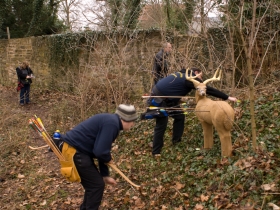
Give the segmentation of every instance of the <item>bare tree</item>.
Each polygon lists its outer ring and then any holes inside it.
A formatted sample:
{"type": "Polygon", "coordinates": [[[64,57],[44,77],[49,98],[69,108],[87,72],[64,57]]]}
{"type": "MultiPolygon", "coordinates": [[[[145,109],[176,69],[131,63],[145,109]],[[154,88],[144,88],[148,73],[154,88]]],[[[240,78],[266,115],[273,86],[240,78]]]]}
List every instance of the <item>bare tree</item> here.
{"type": "MultiPolygon", "coordinates": [[[[238,27],[240,35],[244,48],[246,58],[246,62],[247,66],[249,79],[250,99],[250,107],[251,121],[252,137],[252,141],[253,147],[255,150],[257,145],[256,138],[256,126],[254,108],[255,104],[254,99],[254,88],[253,79],[252,60],[252,51],[254,44],[256,40],[255,34],[256,32],[255,23],[256,25],[256,10],[257,4],[256,0],[253,0],[253,14],[251,24],[251,28],[250,35],[247,40],[249,41],[247,42],[246,43],[246,39],[243,35],[241,24],[239,28],[238,27]]],[[[244,1],[243,3],[242,7],[244,5],[244,1]]]]}
{"type": "MultiPolygon", "coordinates": [[[[269,59],[268,52],[271,48],[274,39],[279,30],[274,30],[277,28],[270,28],[268,31],[267,22],[271,26],[273,23],[273,17],[270,13],[273,11],[277,12],[277,2],[272,0],[264,2],[255,0],[251,2],[244,1],[237,2],[229,1],[227,5],[225,6],[223,11],[227,21],[226,23],[229,30],[229,34],[231,54],[231,60],[235,71],[236,67],[236,64],[242,57],[245,64],[242,70],[241,78],[247,79],[249,87],[249,97],[250,107],[251,125],[252,145],[254,150],[258,147],[257,142],[257,133],[255,115],[255,86],[257,78],[261,75],[261,72],[267,71],[267,66],[265,70],[263,67],[265,60],[269,59]],[[265,38],[267,45],[261,45],[257,42],[259,42],[265,38]],[[235,54],[235,53],[239,47],[241,49],[239,54],[235,54]]],[[[235,83],[234,79],[232,83],[235,83]]],[[[235,78],[235,74],[233,78],[235,78]]]]}
{"type": "Polygon", "coordinates": [[[82,18],[81,20],[82,15],[82,11],[84,7],[84,6],[82,3],[82,1],[76,0],[61,0],[60,3],[60,10],[59,15],[60,17],[63,21],[66,26],[68,31],[76,31],[81,29],[81,28],[84,24],[82,18]]]}

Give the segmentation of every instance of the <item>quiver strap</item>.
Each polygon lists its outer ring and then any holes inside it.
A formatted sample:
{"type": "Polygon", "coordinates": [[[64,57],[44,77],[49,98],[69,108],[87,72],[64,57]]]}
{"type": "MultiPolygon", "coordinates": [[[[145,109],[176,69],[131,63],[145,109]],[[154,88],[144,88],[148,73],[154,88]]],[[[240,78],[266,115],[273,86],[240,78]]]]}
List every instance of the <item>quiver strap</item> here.
{"type": "Polygon", "coordinates": [[[73,182],[81,182],[81,180],[78,172],[75,165],[74,160],[73,158],[76,152],[76,149],[65,142],[63,143],[62,152],[62,156],[66,159],[64,160],[60,160],[61,168],[61,173],[68,181],[73,182]]]}

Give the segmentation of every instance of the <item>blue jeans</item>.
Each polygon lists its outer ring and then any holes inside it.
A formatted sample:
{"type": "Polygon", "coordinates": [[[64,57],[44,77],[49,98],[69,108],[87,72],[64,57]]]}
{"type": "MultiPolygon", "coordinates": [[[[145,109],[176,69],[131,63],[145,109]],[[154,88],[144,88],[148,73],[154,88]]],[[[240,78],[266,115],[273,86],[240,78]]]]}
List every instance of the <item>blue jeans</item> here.
{"type": "Polygon", "coordinates": [[[101,203],[105,186],[105,184],[103,178],[99,172],[92,158],[89,156],[83,153],[77,151],[75,155],[74,156],[74,162],[78,172],[81,179],[81,183],[85,191],[82,205],[80,206],[80,210],[98,210],[99,207],[101,203]]]}
{"type": "Polygon", "coordinates": [[[24,104],[24,101],[27,105],[30,101],[29,99],[30,89],[30,84],[24,84],[24,86],[25,87],[21,88],[20,93],[20,104],[24,104]]]}

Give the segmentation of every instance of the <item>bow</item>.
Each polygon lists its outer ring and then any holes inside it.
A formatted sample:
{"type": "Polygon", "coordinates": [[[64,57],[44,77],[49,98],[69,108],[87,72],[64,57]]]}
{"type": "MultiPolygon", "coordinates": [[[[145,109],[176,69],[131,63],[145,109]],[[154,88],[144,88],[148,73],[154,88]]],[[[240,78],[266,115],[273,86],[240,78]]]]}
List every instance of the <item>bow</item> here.
{"type": "Polygon", "coordinates": [[[139,189],[140,187],[141,186],[137,185],[134,183],[126,176],[119,170],[121,169],[118,169],[116,165],[112,163],[110,163],[110,162],[106,164],[109,166],[118,173],[130,184],[135,187],[139,189]]]}

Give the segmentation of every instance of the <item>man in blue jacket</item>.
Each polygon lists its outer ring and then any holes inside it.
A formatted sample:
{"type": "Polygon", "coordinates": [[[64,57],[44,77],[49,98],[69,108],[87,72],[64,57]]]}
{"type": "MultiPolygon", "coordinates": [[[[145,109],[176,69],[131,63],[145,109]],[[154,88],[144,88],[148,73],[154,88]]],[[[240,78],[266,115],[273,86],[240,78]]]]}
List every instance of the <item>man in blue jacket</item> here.
{"type": "MultiPolygon", "coordinates": [[[[186,72],[186,69],[182,69],[181,71],[177,72],[166,77],[162,79],[153,87],[150,100],[148,98],[148,105],[160,107],[170,107],[178,105],[181,98],[163,98],[165,97],[157,98],[158,97],[153,98],[152,96],[182,96],[186,96],[191,90],[195,88],[192,82],[188,81],[185,76],[186,72]]],[[[159,155],[163,146],[163,139],[165,131],[167,126],[168,120],[168,116],[164,116],[160,115],[162,116],[156,117],[156,125],[154,129],[153,146],[152,155],[159,155]]],[[[172,143],[175,144],[181,141],[181,138],[183,134],[185,118],[184,114],[174,114],[172,117],[174,118],[173,127],[173,132],[172,143]]],[[[225,100],[235,101],[238,100],[234,97],[231,97],[220,91],[212,87],[207,86],[207,90],[206,94],[225,100]]],[[[194,76],[200,74],[199,78],[195,78],[202,83],[202,73],[200,69],[196,68],[191,68],[190,71],[192,71],[194,76]]]]}
{"type": "Polygon", "coordinates": [[[108,167],[106,164],[113,160],[110,153],[112,145],[121,130],[128,131],[134,124],[134,122],[137,118],[136,110],[133,105],[128,105],[120,104],[117,109],[115,114],[104,113],[95,115],[79,124],[64,135],[61,135],[61,139],[66,142],[77,150],[76,154],[74,156],[74,162],[80,177],[82,186],[85,190],[83,203],[80,208],[82,210],[97,210],[100,206],[103,195],[103,192],[106,184],[116,185],[116,181],[110,177],[108,167]],[[98,159],[99,171],[95,164],[93,158],[98,159]]]}

